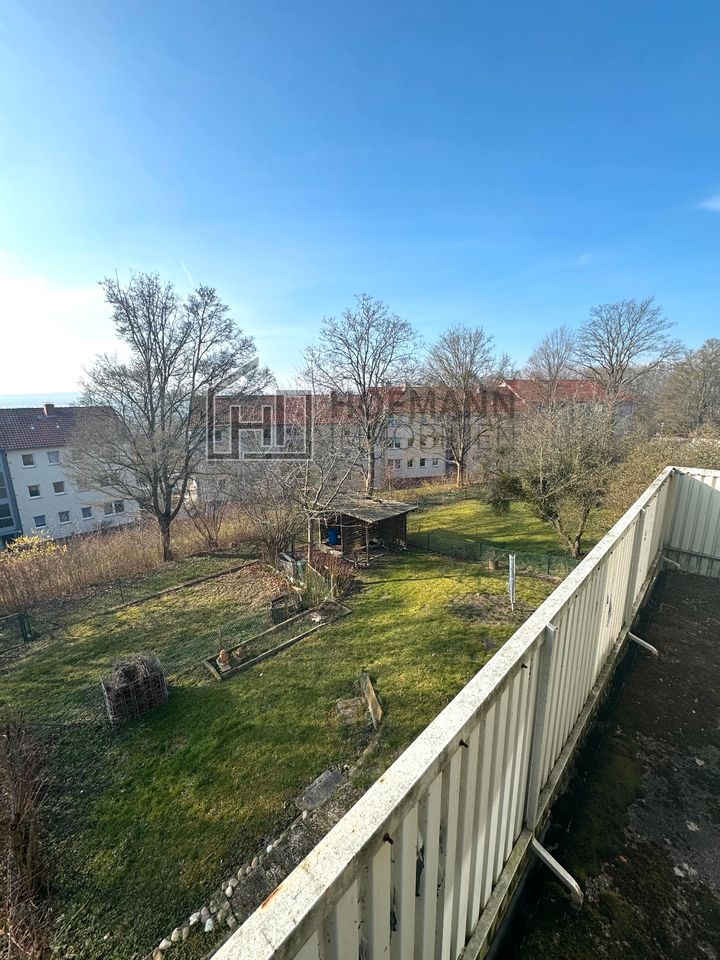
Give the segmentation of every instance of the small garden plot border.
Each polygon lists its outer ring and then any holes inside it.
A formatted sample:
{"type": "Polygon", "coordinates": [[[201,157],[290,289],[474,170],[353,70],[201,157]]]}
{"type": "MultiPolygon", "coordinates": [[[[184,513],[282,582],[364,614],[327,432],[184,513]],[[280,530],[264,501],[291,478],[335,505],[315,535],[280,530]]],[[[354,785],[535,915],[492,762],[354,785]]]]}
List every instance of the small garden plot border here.
{"type": "Polygon", "coordinates": [[[287,627],[291,623],[314,612],[318,612],[330,605],[337,611],[334,615],[314,625],[295,636],[244,662],[223,671],[219,670],[216,664],[217,657],[220,651],[202,661],[213,677],[218,680],[226,680],[245,672],[260,663],[277,655],[314,632],[337,621],[351,612],[349,608],[335,600],[328,603],[303,611],[273,626],[250,638],[247,644],[287,627]]]}

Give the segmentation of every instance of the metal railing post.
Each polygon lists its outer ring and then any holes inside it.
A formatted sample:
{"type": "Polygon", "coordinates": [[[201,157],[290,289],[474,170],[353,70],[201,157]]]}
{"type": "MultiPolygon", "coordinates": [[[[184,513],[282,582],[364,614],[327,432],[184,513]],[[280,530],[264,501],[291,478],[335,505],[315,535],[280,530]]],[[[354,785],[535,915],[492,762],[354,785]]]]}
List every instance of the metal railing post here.
{"type": "Polygon", "coordinates": [[[549,698],[549,687],[554,651],[556,628],[552,623],[545,627],[543,640],[538,650],[539,666],[530,754],[527,795],[525,809],[525,827],[534,833],[537,823],[539,797],[542,786],[541,782],[543,754],[549,698]]]}

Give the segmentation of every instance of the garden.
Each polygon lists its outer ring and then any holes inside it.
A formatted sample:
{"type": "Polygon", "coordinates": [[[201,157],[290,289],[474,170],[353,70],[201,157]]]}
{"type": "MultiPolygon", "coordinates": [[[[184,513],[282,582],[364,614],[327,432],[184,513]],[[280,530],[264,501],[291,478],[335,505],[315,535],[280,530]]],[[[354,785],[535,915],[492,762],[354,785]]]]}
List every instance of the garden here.
{"type": "MultiPolygon", "coordinates": [[[[281,577],[263,563],[227,558],[189,559],[134,581],[122,605],[112,590],[51,607],[33,617],[42,635],[3,660],[0,675],[0,711],[19,710],[42,732],[49,783],[43,824],[51,870],[51,941],[59,956],[118,960],[145,956],[234,869],[293,820],[293,800],[324,770],[354,764],[359,788],[369,785],[436,715],[555,587],[553,579],[523,575],[518,578],[516,610],[509,611],[506,572],[432,552],[410,550],[388,555],[360,574],[354,590],[343,601],[350,613],[311,632],[279,654],[219,684],[202,661],[263,635],[271,626],[270,601],[285,585],[281,577]],[[169,700],[163,707],[126,726],[113,731],[104,713],[100,679],[115,661],[142,651],[157,653],[169,681],[169,700]],[[357,766],[372,731],[370,722],[351,729],[338,717],[337,702],[357,695],[362,672],[370,675],[385,713],[372,756],[357,766]]],[[[459,537],[491,517],[484,504],[460,500],[418,515],[418,526],[459,537]]],[[[515,504],[509,516],[496,521],[491,534],[518,545],[550,547],[553,536],[515,504]]]]}

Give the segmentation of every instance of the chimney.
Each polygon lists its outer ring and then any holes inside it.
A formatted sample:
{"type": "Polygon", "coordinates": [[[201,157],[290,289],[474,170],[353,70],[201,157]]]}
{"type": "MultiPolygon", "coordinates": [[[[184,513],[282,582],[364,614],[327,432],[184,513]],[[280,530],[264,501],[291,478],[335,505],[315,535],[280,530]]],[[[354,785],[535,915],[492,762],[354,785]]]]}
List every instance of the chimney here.
{"type": "Polygon", "coordinates": [[[54,403],[46,402],[43,406],[43,410],[46,417],[50,417],[55,416],[55,407],[54,403]]]}

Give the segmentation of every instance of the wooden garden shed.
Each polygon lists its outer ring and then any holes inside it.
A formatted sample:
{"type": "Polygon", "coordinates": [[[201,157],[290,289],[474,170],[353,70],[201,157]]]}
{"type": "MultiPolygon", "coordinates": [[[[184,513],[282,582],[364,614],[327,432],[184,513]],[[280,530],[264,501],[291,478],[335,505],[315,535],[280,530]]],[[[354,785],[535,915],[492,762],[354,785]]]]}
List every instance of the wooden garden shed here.
{"type": "Polygon", "coordinates": [[[407,516],[417,506],[395,501],[382,500],[372,497],[357,496],[343,498],[334,502],[325,512],[318,524],[318,542],[347,556],[358,557],[359,553],[369,560],[371,546],[376,545],[391,547],[405,546],[407,542],[407,516]]]}

